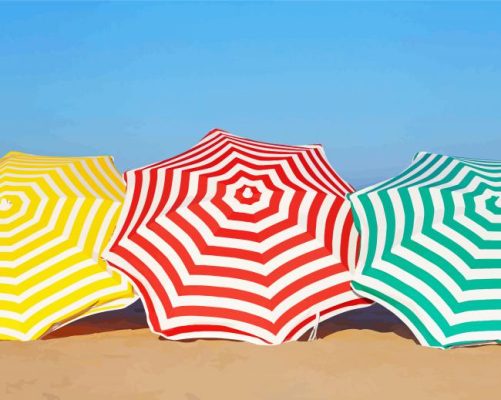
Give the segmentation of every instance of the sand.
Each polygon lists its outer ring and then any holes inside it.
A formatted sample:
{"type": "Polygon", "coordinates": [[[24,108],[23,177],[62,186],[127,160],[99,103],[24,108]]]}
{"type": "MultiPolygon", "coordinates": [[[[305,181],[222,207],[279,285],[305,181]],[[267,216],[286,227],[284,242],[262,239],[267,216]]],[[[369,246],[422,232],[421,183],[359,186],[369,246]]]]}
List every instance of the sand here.
{"type": "Polygon", "coordinates": [[[427,349],[416,344],[411,334],[399,320],[379,306],[347,313],[322,324],[317,341],[288,343],[280,346],[266,347],[228,341],[202,340],[187,342],[173,342],[161,339],[149,332],[140,303],[125,310],[89,318],[68,326],[37,342],[0,342],[0,400],[115,399],[175,400],[236,399],[405,399],[501,399],[501,346],[491,345],[471,348],[447,350],[427,349]]]}

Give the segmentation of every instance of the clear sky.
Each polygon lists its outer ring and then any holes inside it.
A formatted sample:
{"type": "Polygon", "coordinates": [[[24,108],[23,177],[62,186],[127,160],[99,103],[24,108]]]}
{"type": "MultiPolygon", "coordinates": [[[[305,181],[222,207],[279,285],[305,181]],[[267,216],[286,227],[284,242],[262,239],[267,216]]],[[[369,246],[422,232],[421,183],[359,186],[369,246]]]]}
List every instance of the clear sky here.
{"type": "Polygon", "coordinates": [[[65,155],[113,154],[120,170],[129,169],[172,156],[192,145],[211,128],[218,127],[260,140],[293,144],[323,143],[333,166],[351,183],[359,187],[394,175],[407,165],[416,151],[423,150],[473,157],[501,159],[501,3],[201,3],[0,3],[0,153],[15,150],[44,154],[65,155]]]}

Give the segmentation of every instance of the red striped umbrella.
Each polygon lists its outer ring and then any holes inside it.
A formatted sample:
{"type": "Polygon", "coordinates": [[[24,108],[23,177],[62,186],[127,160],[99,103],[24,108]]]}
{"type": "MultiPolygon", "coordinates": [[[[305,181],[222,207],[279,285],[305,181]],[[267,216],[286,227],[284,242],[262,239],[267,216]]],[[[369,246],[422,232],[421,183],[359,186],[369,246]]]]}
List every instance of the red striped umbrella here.
{"type": "Polygon", "coordinates": [[[213,130],[188,151],[164,161],[126,173],[127,187],[126,199],[115,234],[104,257],[116,268],[127,274],[134,283],[145,304],[151,330],[171,339],[206,338],[227,338],[263,344],[276,344],[298,338],[321,321],[339,313],[370,304],[367,300],[359,297],[351,290],[349,265],[354,265],[358,243],[349,204],[344,195],[354,190],[337,175],[328,162],[321,146],[289,146],[264,143],[235,136],[220,130],[213,130]]]}

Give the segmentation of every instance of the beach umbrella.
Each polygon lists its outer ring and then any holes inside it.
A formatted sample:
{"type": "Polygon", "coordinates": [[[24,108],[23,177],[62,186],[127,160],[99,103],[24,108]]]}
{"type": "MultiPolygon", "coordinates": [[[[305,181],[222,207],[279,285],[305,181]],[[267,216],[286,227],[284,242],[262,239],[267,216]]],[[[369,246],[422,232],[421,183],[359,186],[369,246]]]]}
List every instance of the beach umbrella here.
{"type": "Polygon", "coordinates": [[[240,137],[215,129],[188,151],[172,158],[126,173],[127,189],[126,198],[117,229],[104,256],[112,265],[129,275],[143,298],[151,330],[169,339],[210,338],[226,338],[264,344],[276,344],[298,338],[323,320],[344,311],[369,304],[367,300],[355,295],[350,286],[349,262],[355,258],[358,239],[346,194],[353,189],[337,175],[329,164],[321,146],[289,146],[269,144],[240,137]]]}
{"type": "Polygon", "coordinates": [[[47,332],[83,316],[124,307],[134,300],[132,287],[125,278],[115,271],[108,270],[106,262],[100,258],[100,254],[110,237],[118,216],[124,197],[124,182],[114,166],[110,157],[96,157],[80,158],[36,156],[17,152],[11,152],[0,159],[0,340],[29,340],[38,338],[47,332]]]}
{"type": "Polygon", "coordinates": [[[395,178],[360,191],[349,196],[353,206],[355,221],[361,235],[361,246],[359,262],[356,269],[353,285],[357,292],[382,304],[399,316],[410,328],[423,346],[449,347],[501,340],[501,162],[484,161],[438,155],[423,152],[416,155],[411,166],[395,178]]]}

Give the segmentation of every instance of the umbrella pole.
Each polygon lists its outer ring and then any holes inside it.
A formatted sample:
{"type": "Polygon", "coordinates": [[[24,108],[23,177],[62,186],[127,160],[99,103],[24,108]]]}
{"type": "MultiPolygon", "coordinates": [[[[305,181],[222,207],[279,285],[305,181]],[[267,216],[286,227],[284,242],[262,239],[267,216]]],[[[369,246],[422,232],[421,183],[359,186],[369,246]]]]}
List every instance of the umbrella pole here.
{"type": "Polygon", "coordinates": [[[315,320],[315,324],[312,329],[312,330],[308,339],[308,341],[312,341],[317,339],[317,332],[318,330],[320,313],[318,312],[317,311],[315,320]]]}

